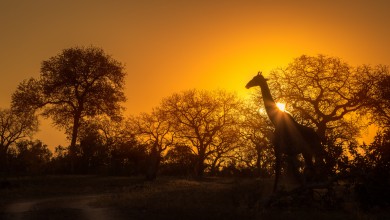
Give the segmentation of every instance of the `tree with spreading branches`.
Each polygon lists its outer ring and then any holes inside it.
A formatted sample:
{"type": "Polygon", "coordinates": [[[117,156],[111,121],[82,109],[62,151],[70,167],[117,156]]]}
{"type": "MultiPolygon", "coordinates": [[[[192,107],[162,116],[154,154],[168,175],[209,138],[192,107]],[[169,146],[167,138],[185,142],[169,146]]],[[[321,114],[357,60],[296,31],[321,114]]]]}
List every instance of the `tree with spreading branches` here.
{"type": "Polygon", "coordinates": [[[372,90],[372,88],[369,84],[373,82],[367,77],[378,69],[369,68],[366,66],[353,67],[348,64],[339,58],[322,55],[314,56],[308,56],[304,55],[297,58],[285,68],[280,68],[271,72],[270,77],[271,88],[278,100],[282,100],[287,103],[288,109],[294,116],[304,122],[317,128],[317,132],[323,141],[340,142],[353,139],[359,132],[359,127],[364,122],[358,114],[360,110],[364,110],[368,105],[367,101],[372,90]]]}
{"type": "Polygon", "coordinates": [[[0,109],[0,171],[6,171],[8,166],[7,161],[8,161],[7,156],[8,151],[12,145],[16,144],[17,141],[25,139],[31,137],[38,129],[38,121],[36,116],[31,112],[16,112],[11,109],[0,109]]]}
{"type": "Polygon", "coordinates": [[[108,55],[100,48],[91,46],[89,47],[76,47],[63,50],[61,53],[42,62],[40,78],[33,78],[21,82],[12,97],[12,107],[18,111],[25,109],[33,111],[41,110],[41,115],[52,119],[55,125],[60,128],[64,128],[71,141],[69,152],[73,159],[76,151],[76,143],[78,139],[78,131],[84,119],[91,118],[100,115],[107,115],[111,117],[116,117],[120,115],[121,106],[120,103],[126,100],[124,93],[123,94],[125,73],[123,65],[108,55]]]}
{"type": "Polygon", "coordinates": [[[176,93],[169,97],[164,99],[160,107],[165,113],[169,119],[173,124],[173,129],[178,139],[178,143],[184,144],[190,146],[192,151],[196,158],[195,173],[198,176],[202,176],[206,168],[205,160],[214,160],[216,156],[221,160],[227,149],[231,149],[234,143],[226,143],[226,132],[230,132],[237,123],[240,115],[238,108],[240,102],[236,95],[223,91],[211,91],[190,90],[180,93],[176,93]]]}
{"type": "Polygon", "coordinates": [[[145,144],[145,146],[148,146],[149,156],[149,162],[147,171],[146,176],[147,180],[156,180],[157,174],[162,158],[164,152],[170,147],[174,145],[175,135],[173,128],[173,123],[161,109],[155,108],[157,109],[153,109],[151,113],[142,113],[136,117],[130,117],[127,122],[129,127],[136,137],[139,142],[145,144]]]}

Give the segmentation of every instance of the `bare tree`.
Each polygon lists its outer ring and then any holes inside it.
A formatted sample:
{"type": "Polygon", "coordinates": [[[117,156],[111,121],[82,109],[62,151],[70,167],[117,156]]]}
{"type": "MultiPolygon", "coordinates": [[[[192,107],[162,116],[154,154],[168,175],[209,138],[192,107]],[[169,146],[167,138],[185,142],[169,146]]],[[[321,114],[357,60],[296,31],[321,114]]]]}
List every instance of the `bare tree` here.
{"type": "Polygon", "coordinates": [[[123,92],[125,74],[123,65],[105,53],[102,49],[94,47],[80,48],[77,47],[63,50],[60,54],[42,62],[41,69],[41,73],[38,79],[33,78],[22,82],[18,87],[12,98],[12,104],[14,109],[29,109],[34,110],[41,109],[43,116],[52,118],[56,126],[65,129],[71,140],[70,147],[70,151],[71,158],[75,156],[78,131],[83,119],[100,115],[108,115],[112,117],[119,115],[121,108],[119,103],[126,100],[123,92]]]}

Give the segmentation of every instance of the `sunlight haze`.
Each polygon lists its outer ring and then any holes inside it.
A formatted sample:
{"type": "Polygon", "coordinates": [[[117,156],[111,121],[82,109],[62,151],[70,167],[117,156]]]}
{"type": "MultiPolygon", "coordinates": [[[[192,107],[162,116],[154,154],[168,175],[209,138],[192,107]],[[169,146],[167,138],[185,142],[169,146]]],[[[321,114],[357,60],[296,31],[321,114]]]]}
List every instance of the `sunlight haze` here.
{"type": "MultiPolygon", "coordinates": [[[[382,64],[389,65],[390,57],[389,25],[390,17],[390,1],[232,1],[187,1],[179,0],[157,1],[150,0],[140,1],[104,1],[100,0],[70,1],[51,1],[47,0],[23,1],[1,0],[0,5],[0,21],[1,25],[0,44],[0,72],[1,76],[0,97],[0,108],[9,108],[11,95],[22,80],[39,76],[41,62],[60,53],[64,49],[76,46],[97,46],[125,65],[127,74],[125,91],[127,98],[125,115],[147,112],[159,105],[160,101],[173,93],[194,88],[211,90],[216,89],[224,89],[235,92],[241,96],[248,96],[254,91],[245,89],[245,84],[260,70],[266,75],[273,69],[285,66],[298,56],[323,54],[339,57],[352,65],[368,64],[373,65],[382,64]]],[[[50,121],[41,121],[40,132],[33,137],[41,140],[52,149],[59,144],[67,146],[69,143],[62,131],[50,126],[50,121]]]]}

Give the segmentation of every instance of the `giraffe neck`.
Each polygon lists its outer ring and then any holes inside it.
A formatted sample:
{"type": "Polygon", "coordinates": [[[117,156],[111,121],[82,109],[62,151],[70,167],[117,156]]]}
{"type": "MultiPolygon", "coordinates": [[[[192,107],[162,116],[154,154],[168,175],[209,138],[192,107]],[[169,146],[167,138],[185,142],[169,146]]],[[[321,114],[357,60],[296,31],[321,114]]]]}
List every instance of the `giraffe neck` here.
{"type": "Polygon", "coordinates": [[[261,86],[261,91],[265,108],[266,111],[269,118],[272,122],[275,126],[276,124],[277,114],[281,112],[280,111],[275,102],[270,92],[270,90],[267,84],[265,84],[261,86]]]}

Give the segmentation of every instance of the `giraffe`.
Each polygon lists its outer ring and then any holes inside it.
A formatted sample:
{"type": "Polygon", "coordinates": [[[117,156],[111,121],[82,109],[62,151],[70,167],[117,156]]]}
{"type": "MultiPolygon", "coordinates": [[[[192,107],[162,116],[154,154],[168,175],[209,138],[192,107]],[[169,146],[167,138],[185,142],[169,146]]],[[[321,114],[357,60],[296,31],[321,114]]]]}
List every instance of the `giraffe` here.
{"type": "Polygon", "coordinates": [[[316,172],[314,165],[322,164],[325,157],[325,152],[321,144],[320,138],[314,130],[314,129],[304,126],[295,121],[293,117],[286,112],[280,110],[277,106],[271,94],[266,80],[260,71],[258,73],[252,80],[247,83],[246,88],[248,89],[255,86],[260,86],[265,109],[268,116],[275,128],[272,140],[276,160],[275,163],[275,177],[273,189],[274,193],[276,191],[279,178],[281,171],[281,158],[284,153],[287,157],[287,162],[289,167],[293,173],[295,178],[299,181],[302,186],[306,186],[306,180],[299,172],[297,162],[297,155],[302,154],[305,162],[305,173],[309,174],[313,174],[316,172]]]}

